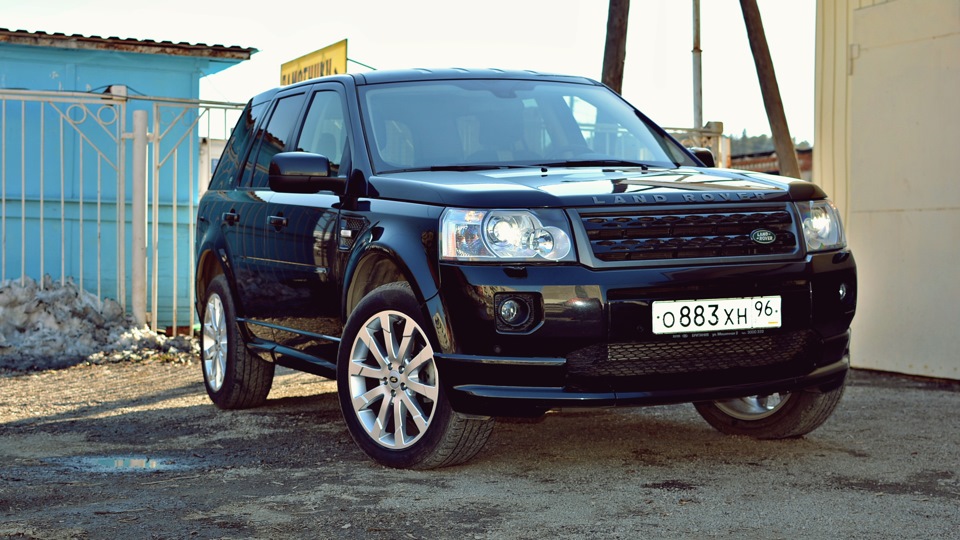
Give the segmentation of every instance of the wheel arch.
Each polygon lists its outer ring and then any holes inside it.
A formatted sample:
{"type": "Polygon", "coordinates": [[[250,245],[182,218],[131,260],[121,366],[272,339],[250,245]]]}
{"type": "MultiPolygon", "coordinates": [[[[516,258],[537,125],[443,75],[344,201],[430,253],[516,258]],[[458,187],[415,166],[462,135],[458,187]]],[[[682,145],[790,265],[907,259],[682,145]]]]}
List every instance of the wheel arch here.
{"type": "Polygon", "coordinates": [[[390,238],[383,237],[356,250],[345,270],[342,298],[342,317],[345,322],[361,300],[378,287],[395,282],[408,282],[426,320],[431,322],[432,336],[440,350],[450,352],[452,344],[445,308],[439,296],[439,287],[437,265],[429,260],[432,237],[426,235],[395,235],[390,238]],[[410,241],[409,238],[418,238],[420,242],[410,241]]]}
{"type": "Polygon", "coordinates": [[[198,254],[195,277],[195,285],[196,311],[199,316],[203,315],[201,307],[206,294],[206,290],[209,284],[217,275],[226,274],[220,257],[211,249],[207,249],[202,251],[198,254]]]}

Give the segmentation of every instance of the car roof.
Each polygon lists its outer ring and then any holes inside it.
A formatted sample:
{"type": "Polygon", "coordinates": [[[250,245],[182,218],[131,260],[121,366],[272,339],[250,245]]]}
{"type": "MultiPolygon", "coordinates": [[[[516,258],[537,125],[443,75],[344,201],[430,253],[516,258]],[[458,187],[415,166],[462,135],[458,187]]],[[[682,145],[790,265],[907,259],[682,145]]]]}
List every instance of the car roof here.
{"type": "Polygon", "coordinates": [[[353,75],[358,84],[374,84],[398,82],[462,79],[496,79],[551,80],[573,82],[584,84],[600,84],[590,79],[584,77],[544,73],[528,70],[505,70],[492,68],[480,69],[452,68],[434,69],[417,68],[417,69],[394,70],[374,71],[353,75]]]}
{"type": "Polygon", "coordinates": [[[351,80],[355,85],[379,84],[416,81],[480,79],[529,80],[547,80],[582,84],[601,85],[596,81],[586,77],[544,73],[527,70],[504,70],[492,68],[478,69],[452,68],[433,69],[417,68],[416,69],[382,70],[356,74],[343,74],[326,76],[268,90],[254,97],[254,103],[266,101],[282,90],[287,90],[322,82],[337,82],[346,83],[351,80]]]}

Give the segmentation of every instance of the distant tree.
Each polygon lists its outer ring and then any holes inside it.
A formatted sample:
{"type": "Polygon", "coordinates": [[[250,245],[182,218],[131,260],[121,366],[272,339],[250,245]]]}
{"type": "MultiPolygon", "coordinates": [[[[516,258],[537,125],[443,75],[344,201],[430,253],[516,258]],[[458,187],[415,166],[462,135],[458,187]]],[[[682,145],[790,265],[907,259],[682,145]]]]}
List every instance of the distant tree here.
{"type": "MultiPolygon", "coordinates": [[[[748,135],[745,129],[739,137],[735,136],[731,137],[731,156],[773,152],[774,148],[773,140],[769,135],[764,134],[753,136],[748,135]]],[[[794,138],[794,142],[798,150],[812,147],[810,143],[804,140],[798,143],[794,138]]]]}
{"type": "Polygon", "coordinates": [[[772,152],[774,149],[772,138],[766,134],[751,136],[744,130],[740,136],[731,138],[731,155],[742,155],[766,152],[772,152]]]}

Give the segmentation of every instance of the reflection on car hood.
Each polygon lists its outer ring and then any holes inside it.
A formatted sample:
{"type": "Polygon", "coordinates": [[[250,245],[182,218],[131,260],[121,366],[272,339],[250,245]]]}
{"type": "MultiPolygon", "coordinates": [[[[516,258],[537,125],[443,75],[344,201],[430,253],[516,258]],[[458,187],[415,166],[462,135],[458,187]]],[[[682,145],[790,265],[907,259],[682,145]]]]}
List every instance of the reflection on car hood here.
{"type": "Polygon", "coordinates": [[[400,172],[371,178],[371,195],[388,199],[461,207],[595,207],[625,205],[691,204],[732,203],[820,199],[826,196],[819,187],[808,182],[759,173],[724,169],[681,168],[677,169],[552,168],[531,167],[464,172],[438,171],[400,172]]]}

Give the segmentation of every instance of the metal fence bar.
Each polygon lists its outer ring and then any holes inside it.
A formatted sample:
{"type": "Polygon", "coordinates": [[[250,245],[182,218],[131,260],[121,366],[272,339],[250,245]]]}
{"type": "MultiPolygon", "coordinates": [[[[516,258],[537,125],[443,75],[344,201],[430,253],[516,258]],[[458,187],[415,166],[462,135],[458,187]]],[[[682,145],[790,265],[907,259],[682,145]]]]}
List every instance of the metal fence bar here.
{"type": "Polygon", "coordinates": [[[151,180],[152,190],[151,260],[151,317],[150,326],[153,331],[157,331],[159,280],[159,223],[160,147],[159,142],[162,138],[160,134],[160,115],[159,104],[155,103],[153,107],[153,115],[154,125],[152,133],[154,174],[151,180]]]}
{"type": "Polygon", "coordinates": [[[60,177],[60,226],[61,234],[60,255],[61,271],[60,269],[61,283],[62,287],[66,281],[66,237],[65,184],[66,176],[65,171],[64,146],[64,131],[63,118],[60,118],[58,123],[59,131],[59,147],[61,150],[59,153],[60,177]]]}
{"type": "Polygon", "coordinates": [[[25,286],[26,270],[26,170],[25,166],[26,160],[26,142],[26,102],[21,102],[21,159],[20,163],[21,169],[21,279],[21,286],[25,286]]]}
{"type": "Polygon", "coordinates": [[[3,98],[0,102],[0,281],[6,281],[6,247],[7,243],[6,232],[6,139],[6,122],[7,118],[6,111],[7,100],[3,98]]]}
{"type": "Polygon", "coordinates": [[[177,190],[178,182],[178,168],[176,165],[178,161],[177,157],[179,153],[176,147],[173,152],[173,161],[174,165],[173,170],[172,197],[173,207],[172,220],[172,256],[173,260],[172,295],[172,326],[174,334],[176,334],[178,325],[177,326],[178,272],[178,226],[179,222],[177,190]]]}
{"type": "Polygon", "coordinates": [[[84,176],[83,156],[84,154],[81,150],[78,154],[79,175],[78,175],[79,191],[80,195],[78,199],[78,216],[80,236],[79,243],[79,255],[81,263],[79,270],[79,287],[84,290],[84,269],[85,265],[82,263],[84,260],[84,248],[85,244],[83,235],[84,227],[84,182],[85,174],[84,176]]]}
{"type": "Polygon", "coordinates": [[[119,115],[118,138],[117,142],[119,150],[117,169],[118,187],[116,197],[116,221],[118,225],[117,234],[117,248],[118,300],[122,309],[126,311],[127,306],[126,299],[126,183],[126,160],[125,143],[123,138],[126,134],[126,113],[125,108],[119,115]]]}
{"type": "Polygon", "coordinates": [[[44,227],[45,188],[44,183],[45,173],[44,164],[45,166],[44,121],[44,116],[45,108],[41,102],[40,109],[39,138],[40,139],[39,182],[39,200],[40,256],[40,278],[39,283],[42,291],[45,279],[41,279],[46,275],[44,266],[45,262],[44,227]]]}
{"type": "MultiPolygon", "coordinates": [[[[195,230],[195,225],[194,221],[195,217],[194,200],[193,194],[197,192],[195,188],[195,179],[197,168],[193,158],[199,153],[199,148],[194,149],[192,138],[191,143],[191,150],[189,153],[189,167],[190,175],[188,180],[190,196],[188,200],[188,246],[190,277],[190,282],[191,286],[188,289],[189,317],[189,326],[188,335],[192,337],[194,335],[195,313],[195,288],[193,284],[195,281],[195,270],[196,266],[195,255],[195,244],[193,231],[195,230]]],[[[208,134],[209,132],[209,115],[207,115],[208,125],[208,134]]]]}
{"type": "MultiPolygon", "coordinates": [[[[102,180],[102,157],[98,155],[97,162],[97,227],[97,254],[103,253],[102,246],[102,191],[103,187],[102,180]]],[[[102,257],[97,256],[97,298],[99,302],[102,298],[102,257]]]]}

